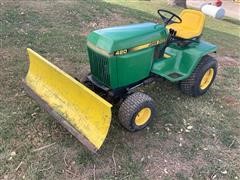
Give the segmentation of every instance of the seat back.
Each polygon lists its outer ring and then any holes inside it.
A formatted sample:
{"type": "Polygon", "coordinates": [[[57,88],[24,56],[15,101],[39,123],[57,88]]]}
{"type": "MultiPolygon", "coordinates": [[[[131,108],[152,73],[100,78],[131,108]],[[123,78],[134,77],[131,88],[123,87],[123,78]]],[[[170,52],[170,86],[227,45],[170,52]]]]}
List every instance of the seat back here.
{"type": "Polygon", "coordinates": [[[196,34],[196,36],[200,36],[202,33],[205,21],[205,15],[201,12],[196,10],[186,9],[180,13],[180,16],[182,20],[181,26],[187,29],[195,32],[196,34]]]}

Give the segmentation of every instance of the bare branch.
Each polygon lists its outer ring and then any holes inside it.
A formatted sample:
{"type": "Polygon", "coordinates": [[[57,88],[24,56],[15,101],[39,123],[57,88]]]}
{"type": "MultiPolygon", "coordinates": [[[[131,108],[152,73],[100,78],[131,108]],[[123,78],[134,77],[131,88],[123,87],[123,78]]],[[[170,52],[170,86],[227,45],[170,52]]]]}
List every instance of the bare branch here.
{"type": "Polygon", "coordinates": [[[114,165],[114,175],[118,174],[117,173],[117,170],[116,163],[114,155],[116,147],[116,144],[115,146],[112,153],[112,157],[114,165]]]}
{"type": "Polygon", "coordinates": [[[52,146],[57,143],[55,141],[54,143],[47,145],[41,147],[33,150],[32,152],[35,152],[43,150],[52,146]]]}

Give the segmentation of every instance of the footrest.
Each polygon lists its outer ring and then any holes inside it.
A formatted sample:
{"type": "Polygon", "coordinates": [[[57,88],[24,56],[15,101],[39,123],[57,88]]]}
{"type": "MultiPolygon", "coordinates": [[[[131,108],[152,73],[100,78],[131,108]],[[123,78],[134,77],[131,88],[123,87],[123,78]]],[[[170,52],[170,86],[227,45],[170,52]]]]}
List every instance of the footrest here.
{"type": "Polygon", "coordinates": [[[175,72],[173,72],[166,75],[168,76],[175,79],[183,76],[182,74],[175,72]]]}

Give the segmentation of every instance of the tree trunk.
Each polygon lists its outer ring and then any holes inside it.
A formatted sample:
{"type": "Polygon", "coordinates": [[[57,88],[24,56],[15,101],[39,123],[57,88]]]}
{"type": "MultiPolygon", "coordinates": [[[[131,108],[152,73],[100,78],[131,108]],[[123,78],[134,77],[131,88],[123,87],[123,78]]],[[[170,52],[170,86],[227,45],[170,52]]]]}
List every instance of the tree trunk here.
{"type": "Polygon", "coordinates": [[[168,0],[168,4],[173,6],[177,5],[175,6],[179,6],[185,8],[186,8],[186,0],[168,0]]]}

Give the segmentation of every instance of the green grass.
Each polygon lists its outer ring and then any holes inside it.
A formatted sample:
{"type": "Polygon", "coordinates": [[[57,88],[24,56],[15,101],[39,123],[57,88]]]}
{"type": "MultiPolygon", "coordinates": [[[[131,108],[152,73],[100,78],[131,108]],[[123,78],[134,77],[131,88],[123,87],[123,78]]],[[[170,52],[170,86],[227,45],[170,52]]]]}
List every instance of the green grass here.
{"type": "Polygon", "coordinates": [[[86,43],[86,35],[92,30],[110,26],[148,21],[160,22],[156,10],[161,7],[177,12],[182,9],[166,5],[165,1],[122,1],[112,0],[107,2],[97,1],[52,1],[4,2],[0,12],[1,20],[0,35],[1,39],[0,56],[0,83],[0,178],[17,179],[66,179],[72,178],[79,179],[93,179],[95,173],[96,179],[203,179],[216,176],[217,179],[229,179],[240,178],[239,146],[240,138],[240,122],[239,105],[240,101],[239,86],[240,81],[239,56],[240,45],[239,34],[239,22],[228,17],[221,21],[207,17],[203,38],[218,45],[219,72],[216,81],[209,92],[203,96],[198,98],[187,97],[181,93],[176,85],[166,81],[158,81],[139,89],[150,95],[157,103],[158,113],[157,117],[150,127],[140,132],[134,133],[129,133],[120,126],[116,117],[117,108],[114,109],[114,116],[108,136],[102,148],[98,154],[91,154],[73,137],[62,127],[58,124],[32,100],[27,96],[22,87],[21,81],[25,76],[27,71],[26,48],[29,47],[35,50],[65,71],[74,76],[80,75],[82,67],[87,64],[86,43]],[[38,148],[52,143],[56,143],[48,148],[34,152],[38,148]],[[190,132],[186,132],[188,125],[194,126],[190,132]],[[115,168],[113,158],[117,164],[115,168]],[[226,170],[227,174],[221,173],[226,170]],[[229,59],[224,56],[233,57],[229,59]]]}

